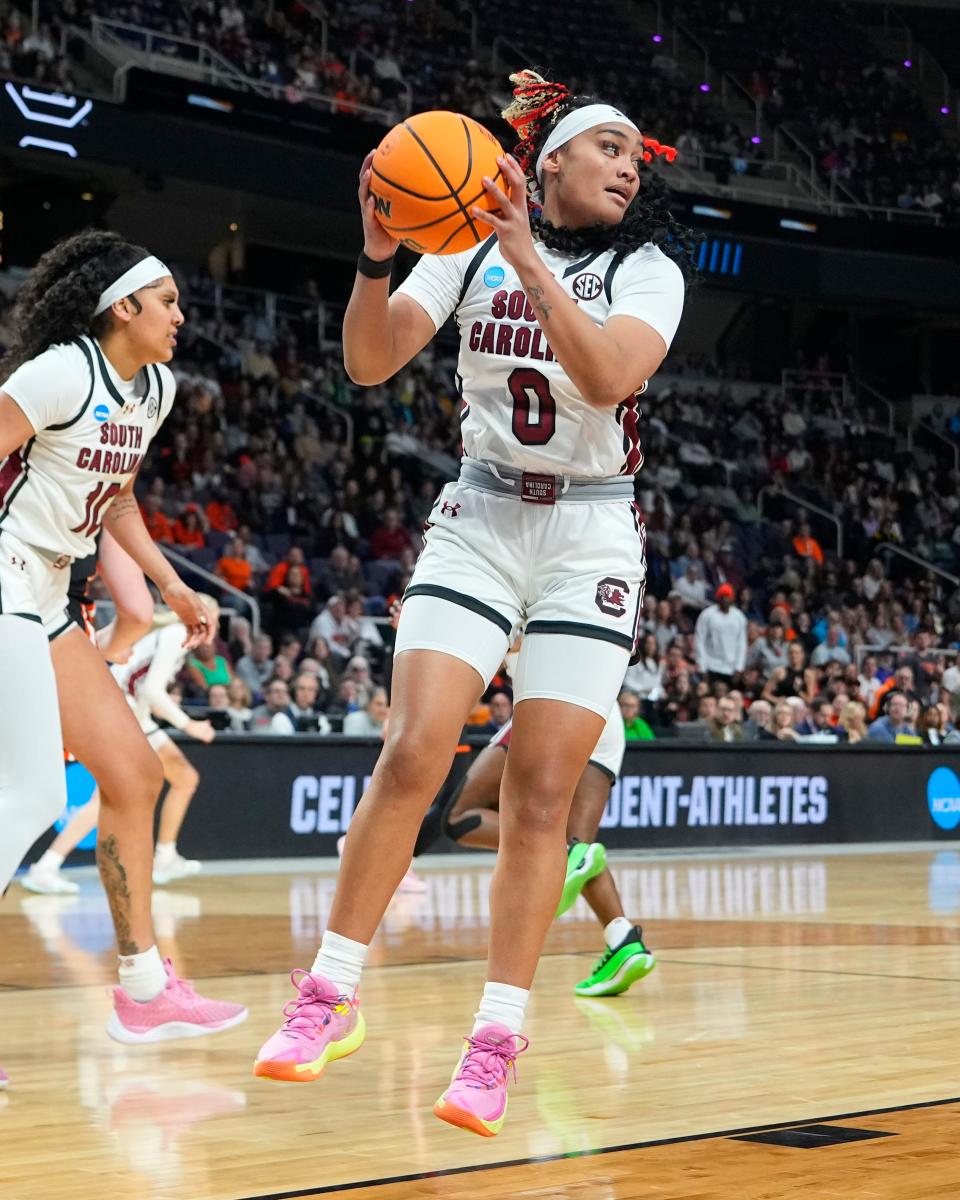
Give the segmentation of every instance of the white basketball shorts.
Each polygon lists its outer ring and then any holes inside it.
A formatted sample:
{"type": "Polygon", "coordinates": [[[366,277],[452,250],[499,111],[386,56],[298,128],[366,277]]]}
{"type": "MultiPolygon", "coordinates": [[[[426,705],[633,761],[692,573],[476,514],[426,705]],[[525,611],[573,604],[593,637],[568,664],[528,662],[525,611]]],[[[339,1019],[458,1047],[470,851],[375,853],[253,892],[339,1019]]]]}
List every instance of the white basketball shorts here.
{"type": "Polygon", "coordinates": [[[561,500],[551,505],[526,502],[457,481],[444,487],[428,519],[425,546],[405,595],[396,640],[396,654],[413,649],[432,649],[450,654],[473,666],[486,686],[504,659],[505,651],[522,628],[524,635],[514,679],[514,702],[535,698],[557,699],[585,707],[606,718],[620,688],[637,635],[645,579],[644,530],[636,503],[619,495],[615,499],[561,500]]]}
{"type": "Polygon", "coordinates": [[[70,564],[56,568],[47,557],[10,534],[0,530],[0,615],[16,615],[40,623],[51,642],[75,624],[67,612],[70,564]]]}

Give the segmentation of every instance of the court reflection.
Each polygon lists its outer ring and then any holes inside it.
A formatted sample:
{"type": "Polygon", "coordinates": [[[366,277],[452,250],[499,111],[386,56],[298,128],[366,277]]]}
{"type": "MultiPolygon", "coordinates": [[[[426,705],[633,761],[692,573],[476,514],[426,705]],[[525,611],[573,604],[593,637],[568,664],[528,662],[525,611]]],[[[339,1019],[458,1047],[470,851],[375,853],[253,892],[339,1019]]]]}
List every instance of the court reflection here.
{"type": "MultiPolygon", "coordinates": [[[[638,919],[741,919],[747,917],[782,918],[824,914],[828,907],[828,867],[824,858],[693,862],[614,861],[611,865],[627,914],[638,919]]],[[[382,930],[387,936],[411,929],[433,932],[484,925],[489,923],[489,893],[492,871],[489,861],[478,857],[477,864],[446,868],[439,859],[418,871],[429,886],[423,894],[396,894],[386,912],[382,930]]],[[[336,876],[293,876],[289,883],[289,907],[292,936],[298,940],[322,935],[336,887],[336,876]]],[[[559,921],[560,925],[588,920],[593,916],[583,897],[559,921]]]]}

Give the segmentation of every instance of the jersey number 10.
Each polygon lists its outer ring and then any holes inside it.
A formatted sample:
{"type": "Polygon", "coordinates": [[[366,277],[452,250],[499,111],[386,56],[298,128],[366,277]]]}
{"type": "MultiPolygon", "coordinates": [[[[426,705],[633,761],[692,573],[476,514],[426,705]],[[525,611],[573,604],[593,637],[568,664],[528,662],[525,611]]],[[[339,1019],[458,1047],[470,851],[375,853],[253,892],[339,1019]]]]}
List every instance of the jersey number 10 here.
{"type": "Polygon", "coordinates": [[[88,495],[85,502],[85,512],[80,524],[70,531],[85,537],[94,537],[99,529],[103,512],[107,506],[121,489],[121,484],[114,482],[107,485],[105,481],[100,481],[97,485],[88,495]]]}

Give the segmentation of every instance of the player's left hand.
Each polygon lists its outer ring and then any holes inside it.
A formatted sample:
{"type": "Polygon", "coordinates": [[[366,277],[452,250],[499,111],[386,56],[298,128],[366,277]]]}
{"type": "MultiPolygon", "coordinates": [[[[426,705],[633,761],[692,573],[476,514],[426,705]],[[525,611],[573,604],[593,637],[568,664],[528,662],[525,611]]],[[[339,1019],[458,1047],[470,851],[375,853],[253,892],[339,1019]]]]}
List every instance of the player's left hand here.
{"type": "Polygon", "coordinates": [[[471,211],[473,216],[489,224],[497,234],[499,250],[503,258],[517,270],[523,262],[533,254],[533,245],[526,199],[526,179],[517,161],[510,155],[502,155],[497,160],[504,181],[509,188],[509,196],[489,177],[482,178],[487,199],[494,204],[494,212],[474,205],[471,211]]]}
{"type": "Polygon", "coordinates": [[[200,596],[179,579],[162,592],[162,599],[178,617],[187,630],[188,635],[183,644],[183,648],[190,649],[203,644],[210,644],[216,636],[216,629],[200,596]]]}

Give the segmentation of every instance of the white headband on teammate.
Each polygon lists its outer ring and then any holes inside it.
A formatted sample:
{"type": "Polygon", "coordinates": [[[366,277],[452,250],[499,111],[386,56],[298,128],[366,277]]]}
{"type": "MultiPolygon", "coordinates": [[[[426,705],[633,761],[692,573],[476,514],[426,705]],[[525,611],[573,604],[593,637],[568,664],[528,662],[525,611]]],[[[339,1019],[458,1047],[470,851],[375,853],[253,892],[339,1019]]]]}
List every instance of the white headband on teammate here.
{"type": "Polygon", "coordinates": [[[148,256],[138,262],[101,293],[94,313],[95,317],[110,308],[113,303],[130,295],[134,292],[172,273],[162,261],[153,256],[148,256]]]}
{"type": "Polygon", "coordinates": [[[573,138],[590,129],[607,122],[614,122],[625,124],[639,133],[641,132],[634,122],[620,110],[605,104],[592,104],[576,109],[563,117],[550,132],[536,160],[535,172],[538,182],[542,182],[542,164],[547,155],[558,149],[573,138]]]}

